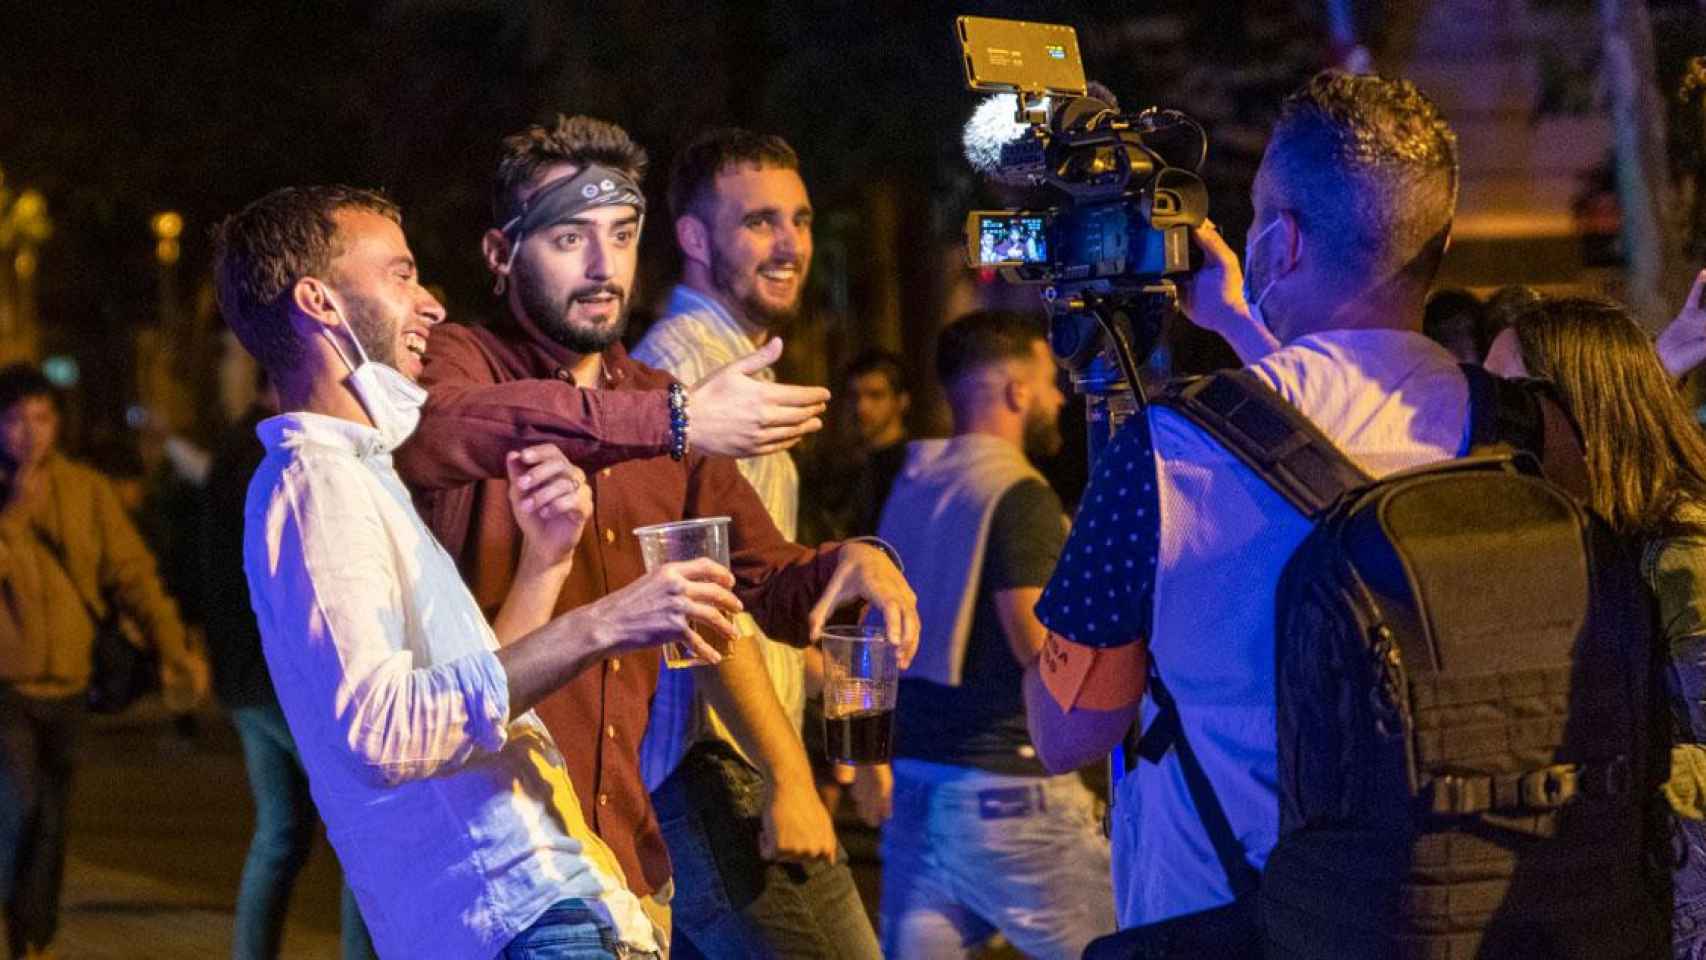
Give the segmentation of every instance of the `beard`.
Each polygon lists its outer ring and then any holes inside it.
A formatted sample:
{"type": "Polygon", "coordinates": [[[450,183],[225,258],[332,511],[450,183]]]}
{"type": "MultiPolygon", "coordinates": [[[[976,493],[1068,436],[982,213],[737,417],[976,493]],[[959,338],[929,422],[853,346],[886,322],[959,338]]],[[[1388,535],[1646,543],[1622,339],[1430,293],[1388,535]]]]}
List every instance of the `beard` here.
{"type": "Polygon", "coordinates": [[[628,320],[629,302],[625,290],[613,283],[593,284],[571,289],[559,299],[548,287],[543,278],[535,274],[525,260],[518,260],[514,267],[513,275],[520,306],[527,319],[542,333],[556,343],[578,354],[600,353],[625,335],[628,320]],[[617,298],[616,314],[608,324],[576,323],[569,318],[576,299],[602,293],[611,294],[617,298]]]}
{"type": "Polygon", "coordinates": [[[387,322],[379,313],[378,309],[363,298],[351,296],[346,299],[349,307],[347,321],[352,335],[358,340],[369,361],[398,369],[398,325],[387,322]]]}
{"type": "Polygon", "coordinates": [[[1064,439],[1060,429],[1058,416],[1052,416],[1039,409],[1034,408],[1026,413],[1023,435],[1023,448],[1027,456],[1033,460],[1049,458],[1059,453],[1064,445],[1064,439]]]}
{"type": "Polygon", "coordinates": [[[778,306],[761,298],[757,290],[757,281],[755,273],[744,293],[738,293],[740,276],[736,268],[713,247],[711,255],[712,280],[715,287],[741,308],[747,320],[772,332],[784,330],[797,318],[803,298],[808,265],[800,263],[795,297],[790,304],[778,306]]]}

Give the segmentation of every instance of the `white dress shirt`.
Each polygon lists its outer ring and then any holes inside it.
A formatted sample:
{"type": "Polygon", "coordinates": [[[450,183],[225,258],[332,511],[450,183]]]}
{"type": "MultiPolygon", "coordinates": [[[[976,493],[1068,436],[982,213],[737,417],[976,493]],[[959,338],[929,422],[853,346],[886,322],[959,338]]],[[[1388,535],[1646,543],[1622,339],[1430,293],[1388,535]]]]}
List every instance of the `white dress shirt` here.
{"type": "Polygon", "coordinates": [[[450,558],[419,518],[375,429],[349,421],[305,412],[268,418],[256,429],[268,453],[251,482],[246,506],[245,565],[268,664],[323,821],[377,948],[386,957],[490,958],[560,899],[581,898],[594,905],[620,939],[638,950],[657,950],[653,931],[611,854],[585,823],[560,756],[545,729],[530,712],[510,722],[507,684],[494,635],[450,558]]]}
{"type": "MultiPolygon", "coordinates": [[[[665,371],[690,387],[721,366],[748,355],[755,349],[749,337],[721,304],[687,285],[677,285],[662,316],[630,354],[637,360],[665,371]]],[[[676,768],[687,749],[707,728],[733,743],[728,731],[696,694],[693,670],[665,668],[661,674],[641,752],[641,772],[647,788],[654,791],[676,768]]],[[[783,537],[794,540],[797,527],[799,476],[791,455],[783,451],[739,460],[736,465],[757,494],[783,537]]],[[[796,731],[802,726],[805,695],[803,655],[798,648],[761,636],[758,645],[777,697],[796,731]]],[[[746,631],[757,632],[757,624],[747,615],[741,614],[746,631]]],[[[774,381],[774,372],[768,368],[755,375],[761,379],[774,381]]]]}

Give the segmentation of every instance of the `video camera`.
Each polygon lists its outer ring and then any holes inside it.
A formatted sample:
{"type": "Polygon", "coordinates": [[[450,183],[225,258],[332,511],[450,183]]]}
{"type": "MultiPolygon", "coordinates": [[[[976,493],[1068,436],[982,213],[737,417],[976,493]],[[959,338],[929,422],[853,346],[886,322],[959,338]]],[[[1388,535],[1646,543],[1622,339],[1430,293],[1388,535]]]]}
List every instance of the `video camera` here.
{"type": "Polygon", "coordinates": [[[1123,114],[1110,99],[1090,95],[1073,28],[1060,25],[964,16],[956,22],[969,89],[1016,96],[1015,123],[976,117],[966,133],[967,156],[974,167],[998,183],[1023,190],[1027,209],[970,212],[965,229],[967,254],[972,265],[994,268],[1009,282],[1043,284],[1053,349],[1062,364],[1076,375],[1086,371],[1103,347],[1102,332],[1110,337],[1129,387],[1138,391],[1133,345],[1141,358],[1150,354],[1178,300],[1173,277],[1192,270],[1190,230],[1207,218],[1207,190],[1198,172],[1207,154],[1207,136],[1200,123],[1180,111],[1151,108],[1123,114]],[[1166,154],[1194,153],[1190,167],[1172,163],[1166,154]]]}

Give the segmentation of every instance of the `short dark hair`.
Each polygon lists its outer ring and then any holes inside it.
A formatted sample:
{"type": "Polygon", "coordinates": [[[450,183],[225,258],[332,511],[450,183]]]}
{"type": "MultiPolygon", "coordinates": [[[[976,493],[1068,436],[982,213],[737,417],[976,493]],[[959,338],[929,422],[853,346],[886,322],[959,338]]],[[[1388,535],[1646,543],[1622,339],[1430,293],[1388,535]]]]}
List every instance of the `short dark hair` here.
{"type": "Polygon", "coordinates": [[[779,136],[757,133],[740,128],[726,127],[709,130],[699,135],[677,154],[672,166],[667,198],[672,217],[678,218],[692,211],[704,198],[718,175],[732,167],[744,164],[758,168],[799,170],[799,160],[793,148],[779,136]]]}
{"type": "Polygon", "coordinates": [[[36,397],[46,397],[59,409],[62,405],[62,399],[58,390],[36,365],[25,362],[10,364],[0,370],[0,414],[4,413],[22,401],[36,397]]]}
{"type": "Polygon", "coordinates": [[[640,186],[648,165],[648,155],[621,126],[589,116],[558,114],[551,126],[537,124],[502,139],[503,153],[498,163],[492,187],[492,213],[494,226],[502,226],[520,212],[519,192],[546,166],[563,162],[579,168],[595,164],[619,170],[640,186]]]}
{"type": "Polygon", "coordinates": [[[945,326],[938,336],[936,359],[937,374],[944,387],[951,387],[968,373],[1002,361],[1029,360],[1033,355],[1033,343],[1046,340],[1042,321],[1034,315],[1016,311],[984,310],[966,314],[945,326]]]}
{"type": "Polygon", "coordinates": [[[1505,329],[1513,326],[1525,315],[1548,304],[1547,298],[1536,288],[1520,284],[1512,284],[1497,288],[1486,301],[1485,316],[1494,336],[1505,329]]]}
{"type": "Polygon", "coordinates": [[[1435,291],[1428,299],[1424,309],[1422,330],[1426,336],[1449,349],[1455,346],[1466,346],[1474,352],[1473,360],[1478,363],[1485,355],[1497,330],[1490,330],[1485,320],[1485,305],[1472,292],[1457,288],[1446,288],[1435,291]]]}
{"type": "Polygon", "coordinates": [[[909,381],[904,360],[897,353],[879,348],[870,348],[858,355],[847,367],[841,380],[844,384],[855,378],[874,373],[881,374],[887,381],[891,390],[897,394],[910,392],[909,381]]]}
{"type": "Polygon", "coordinates": [[[1455,208],[1459,174],[1457,136],[1432,100],[1407,80],[1329,70],[1318,73],[1284,102],[1263,161],[1262,176],[1277,194],[1276,199],[1351,277],[1387,276],[1408,269],[1422,283],[1430,282],[1437,270],[1455,208]]]}
{"type": "Polygon", "coordinates": [[[335,214],[349,208],[374,213],[401,224],[400,208],[380,192],[341,185],[284,187],[257,199],[218,224],[213,231],[215,287],[220,310],[234,334],[275,381],[299,363],[305,349],[290,326],[291,289],[304,276],[323,276],[341,251],[335,214]]]}

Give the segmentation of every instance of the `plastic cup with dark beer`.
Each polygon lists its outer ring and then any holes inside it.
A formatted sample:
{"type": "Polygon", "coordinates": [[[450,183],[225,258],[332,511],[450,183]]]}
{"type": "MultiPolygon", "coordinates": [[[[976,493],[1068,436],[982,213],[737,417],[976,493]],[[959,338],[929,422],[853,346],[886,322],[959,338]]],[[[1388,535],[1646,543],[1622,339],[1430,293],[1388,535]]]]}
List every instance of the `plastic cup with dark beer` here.
{"type": "Polygon", "coordinates": [[[856,765],[887,763],[892,757],[893,721],[900,670],[897,645],[891,643],[883,626],[826,627],[821,643],[824,654],[825,673],[823,710],[826,754],[831,761],[856,765]]]}
{"type": "MultiPolygon", "coordinates": [[[[667,563],[692,560],[707,557],[724,566],[729,567],[729,516],[718,516],[657,524],[637,528],[632,531],[639,542],[645,567],[648,572],[667,563]]],[[[697,667],[709,664],[684,641],[666,643],[664,650],[664,663],[669,668],[697,667]]],[[[723,640],[700,628],[699,636],[722,653],[727,654],[723,640]]],[[[734,618],[737,629],[745,633],[744,613],[734,618]]]]}

